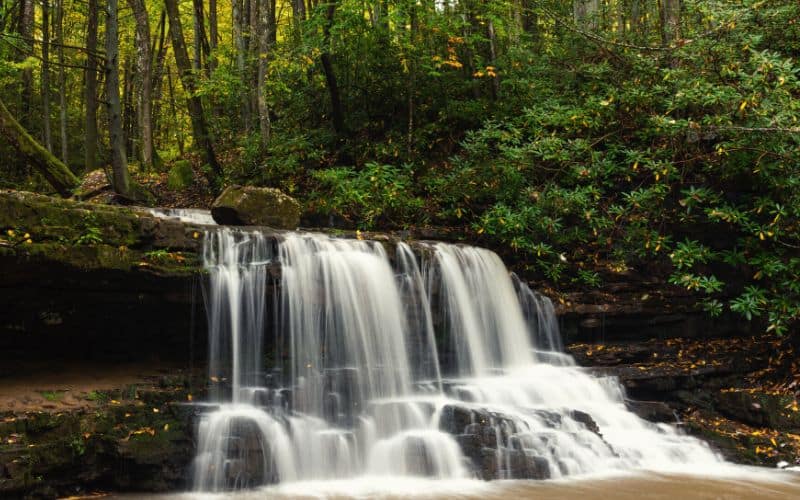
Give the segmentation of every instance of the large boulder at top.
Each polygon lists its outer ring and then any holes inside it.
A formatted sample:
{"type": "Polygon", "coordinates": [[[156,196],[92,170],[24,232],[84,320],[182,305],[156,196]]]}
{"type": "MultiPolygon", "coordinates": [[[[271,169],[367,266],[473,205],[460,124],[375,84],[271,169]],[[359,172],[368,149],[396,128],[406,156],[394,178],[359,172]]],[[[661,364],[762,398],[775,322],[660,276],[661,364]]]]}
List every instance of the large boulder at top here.
{"type": "Polygon", "coordinates": [[[267,226],[280,229],[294,229],[299,225],[301,210],[299,203],[294,199],[277,189],[235,185],[226,188],[212,205],[211,212],[213,218],[218,224],[237,225],[267,226]]]}

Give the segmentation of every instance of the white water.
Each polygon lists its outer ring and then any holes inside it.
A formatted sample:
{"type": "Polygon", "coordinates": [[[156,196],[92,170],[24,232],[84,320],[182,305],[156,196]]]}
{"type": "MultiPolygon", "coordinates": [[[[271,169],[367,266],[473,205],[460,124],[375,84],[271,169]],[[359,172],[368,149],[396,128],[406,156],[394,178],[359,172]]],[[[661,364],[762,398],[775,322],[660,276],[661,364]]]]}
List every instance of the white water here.
{"type": "Polygon", "coordinates": [[[160,218],[173,219],[187,223],[206,225],[217,225],[209,210],[185,208],[147,208],[146,211],[152,215],[160,218]]]}
{"type": "Polygon", "coordinates": [[[208,413],[200,424],[198,454],[194,466],[195,489],[217,491],[275,483],[353,478],[420,476],[442,480],[466,479],[476,474],[489,478],[534,477],[554,478],[626,470],[689,471],[718,469],[723,463],[703,442],[678,434],[672,426],[647,423],[625,409],[622,387],[613,379],[595,377],[575,366],[570,357],[558,352],[561,344],[551,303],[511,276],[497,255],[485,249],[441,244],[421,245],[420,253],[429,256],[420,264],[408,244],[399,244],[393,257],[378,242],[338,239],[323,235],[289,233],[278,243],[260,233],[223,228],[207,234],[204,257],[210,276],[206,297],[210,334],[210,379],[218,410],[208,413]],[[601,436],[587,428],[586,419],[575,410],[589,414],[599,426],[601,436]]]}

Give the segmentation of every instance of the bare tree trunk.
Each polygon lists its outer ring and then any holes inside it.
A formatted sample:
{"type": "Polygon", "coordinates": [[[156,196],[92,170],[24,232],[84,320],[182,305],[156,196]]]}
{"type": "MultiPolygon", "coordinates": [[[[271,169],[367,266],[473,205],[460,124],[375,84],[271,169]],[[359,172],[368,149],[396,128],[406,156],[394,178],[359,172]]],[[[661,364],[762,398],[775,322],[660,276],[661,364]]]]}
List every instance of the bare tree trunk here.
{"type": "Polygon", "coordinates": [[[216,51],[219,39],[218,27],[217,8],[216,0],[209,0],[209,11],[208,15],[209,21],[209,46],[211,53],[208,62],[209,67],[212,73],[216,68],[217,62],[216,60],[217,56],[216,51]]]}
{"type": "Polygon", "coordinates": [[[247,88],[246,81],[245,54],[246,50],[243,30],[244,25],[242,0],[233,0],[232,7],[233,40],[236,57],[236,63],[237,73],[244,83],[242,90],[241,115],[245,130],[249,131],[251,126],[249,109],[248,94],[245,89],[247,88]]]}
{"type": "Polygon", "coordinates": [[[41,54],[42,58],[41,77],[41,88],[42,110],[43,114],[42,119],[42,136],[45,148],[52,153],[52,145],[50,115],[50,74],[49,59],[50,37],[50,15],[49,0],[42,0],[41,8],[42,10],[42,45],[41,54]]]}
{"type": "Polygon", "coordinates": [[[257,119],[260,121],[259,112],[257,83],[258,63],[260,56],[259,35],[259,4],[267,0],[249,0],[249,13],[248,44],[247,75],[246,84],[250,92],[249,108],[253,111],[257,119]]]}
{"type": "Polygon", "coordinates": [[[661,25],[662,41],[665,46],[680,38],[680,18],[681,4],[680,0],[660,0],[661,12],[661,25]]]}
{"type": "Polygon", "coordinates": [[[332,121],[335,132],[341,136],[344,132],[344,123],[343,110],[339,92],[337,79],[334,71],[330,49],[330,32],[333,22],[337,5],[336,0],[331,0],[328,6],[324,28],[324,48],[320,57],[330,97],[332,109],[332,121]]]}
{"type": "Polygon", "coordinates": [[[490,18],[487,24],[487,32],[489,41],[490,57],[490,63],[495,74],[491,76],[492,80],[492,99],[495,100],[499,97],[500,88],[499,83],[499,78],[496,73],[497,69],[497,41],[495,29],[493,21],[490,18]]]}
{"type": "Polygon", "coordinates": [[[119,55],[118,32],[118,0],[108,0],[106,15],[106,25],[105,42],[106,62],[105,66],[106,72],[106,95],[112,163],[112,185],[116,192],[126,197],[130,195],[130,180],[125,152],[125,139],[123,133],[122,114],[119,86],[119,55]]]}
{"type": "Polygon", "coordinates": [[[153,167],[154,150],[153,143],[152,96],[152,58],[150,42],[150,31],[149,18],[144,0],[128,0],[129,5],[133,12],[136,23],[136,35],[135,39],[137,55],[137,71],[135,79],[138,96],[136,102],[140,139],[142,167],[147,171],[153,167]]]}
{"type": "Polygon", "coordinates": [[[98,23],[98,11],[97,0],[88,0],[87,29],[87,36],[86,40],[87,54],[85,77],[85,131],[84,140],[85,162],[85,171],[94,171],[96,158],[98,137],[97,124],[97,88],[98,84],[97,69],[97,61],[95,55],[97,51],[98,23]]]}
{"type": "Polygon", "coordinates": [[[174,87],[171,73],[171,69],[168,65],[167,70],[167,76],[170,99],[170,107],[172,119],[176,135],[180,156],[183,157],[185,152],[183,132],[177,122],[177,109],[175,104],[174,91],[174,87]]]}
{"type": "Polygon", "coordinates": [[[134,158],[138,157],[138,140],[135,132],[136,124],[138,120],[134,103],[134,86],[133,82],[135,69],[133,61],[127,58],[123,61],[122,68],[122,113],[123,135],[125,138],[125,146],[126,158],[134,158]]]}
{"type": "Polygon", "coordinates": [[[595,31],[599,28],[600,0],[573,0],[573,12],[575,22],[580,28],[595,31]]]}
{"type": "Polygon", "coordinates": [[[67,96],[65,66],[63,26],[64,10],[64,0],[57,0],[56,6],[57,6],[54,31],[59,44],[58,49],[58,54],[59,68],[58,72],[59,86],[59,118],[60,130],[61,160],[68,165],[68,146],[67,123],[67,96]]]}
{"type": "Polygon", "coordinates": [[[151,54],[156,55],[153,64],[151,83],[152,89],[153,110],[152,113],[153,132],[154,142],[153,150],[154,156],[153,161],[156,165],[159,161],[155,144],[155,137],[159,136],[161,127],[160,121],[163,93],[163,77],[166,54],[166,45],[165,41],[166,33],[166,12],[162,9],[158,27],[158,36],[151,49],[151,54]]]}
{"type": "MultiPolygon", "coordinates": [[[[18,33],[19,32],[22,39],[23,50],[20,56],[20,60],[23,60],[32,54],[33,50],[31,41],[33,37],[33,29],[35,14],[35,0],[21,0],[21,13],[18,33]]],[[[22,87],[20,107],[22,114],[21,121],[23,125],[30,126],[31,110],[31,105],[33,93],[33,73],[31,67],[25,67],[22,71],[22,87]]]]}
{"type": "Polygon", "coordinates": [[[262,146],[266,147],[269,143],[271,132],[271,125],[265,87],[268,62],[268,58],[273,45],[271,36],[274,29],[273,18],[271,13],[272,5],[269,0],[262,0],[260,6],[259,27],[259,48],[257,68],[257,83],[256,87],[259,119],[259,127],[262,146]]]}
{"type": "Polygon", "coordinates": [[[214,173],[208,177],[212,188],[216,189],[219,179],[222,175],[222,170],[215,156],[213,145],[206,123],[201,99],[196,93],[197,87],[185,43],[176,0],[164,0],[170,25],[170,34],[177,67],[180,73],[180,77],[187,97],[187,103],[192,125],[195,145],[204,153],[206,161],[214,173]]]}
{"type": "Polygon", "coordinates": [[[78,186],[80,181],[69,169],[66,165],[40,145],[20,124],[0,99],[0,134],[25,158],[35,167],[59,194],[66,197],[71,195],[72,190],[78,186]]]}

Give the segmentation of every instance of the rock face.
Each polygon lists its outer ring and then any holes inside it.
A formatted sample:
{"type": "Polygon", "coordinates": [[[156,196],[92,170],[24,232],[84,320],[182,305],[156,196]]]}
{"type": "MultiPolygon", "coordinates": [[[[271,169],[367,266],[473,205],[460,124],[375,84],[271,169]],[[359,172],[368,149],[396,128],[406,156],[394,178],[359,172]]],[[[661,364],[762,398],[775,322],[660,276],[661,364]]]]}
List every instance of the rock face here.
{"type": "Polygon", "coordinates": [[[218,224],[233,225],[264,226],[280,229],[295,229],[300,223],[301,207],[296,200],[276,189],[247,186],[230,186],[214,201],[211,210],[214,219],[218,224]]]}

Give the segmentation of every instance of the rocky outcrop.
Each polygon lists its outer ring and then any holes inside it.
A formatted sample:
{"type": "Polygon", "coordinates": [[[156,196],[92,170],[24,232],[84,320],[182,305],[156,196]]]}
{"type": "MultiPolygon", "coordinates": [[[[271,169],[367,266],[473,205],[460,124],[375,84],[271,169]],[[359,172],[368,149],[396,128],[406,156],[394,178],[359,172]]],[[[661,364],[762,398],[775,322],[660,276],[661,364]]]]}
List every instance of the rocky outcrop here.
{"type": "Polygon", "coordinates": [[[189,397],[188,379],[175,376],[155,378],[152,385],[131,387],[107,392],[93,392],[85,396],[91,400],[85,408],[60,411],[34,411],[0,414],[0,497],[5,499],[24,498],[52,498],[77,495],[97,490],[166,492],[189,488],[189,468],[194,455],[194,432],[198,413],[194,407],[180,403],[189,397]]]}
{"type": "Polygon", "coordinates": [[[137,359],[155,357],[188,357],[191,352],[202,353],[205,343],[198,333],[203,321],[200,280],[203,273],[199,255],[205,228],[160,218],[132,208],[77,202],[17,191],[0,191],[0,349],[0,360],[25,358],[46,359],[51,356],[69,359],[137,359]]]}
{"type": "Polygon", "coordinates": [[[590,415],[577,409],[564,414],[556,411],[538,410],[531,410],[531,416],[542,423],[542,431],[531,431],[524,422],[499,412],[451,403],[442,408],[439,424],[440,429],[453,435],[470,465],[475,476],[485,480],[500,479],[548,479],[552,477],[551,467],[559,468],[562,464],[545,456],[552,430],[564,430],[564,421],[570,419],[589,432],[602,440],[598,425],[590,415]]]}
{"type": "Polygon", "coordinates": [[[300,205],[296,200],[277,189],[248,186],[228,186],[212,204],[211,211],[212,215],[217,223],[229,225],[264,226],[280,229],[296,229],[300,222],[301,209],[300,205]]]}

